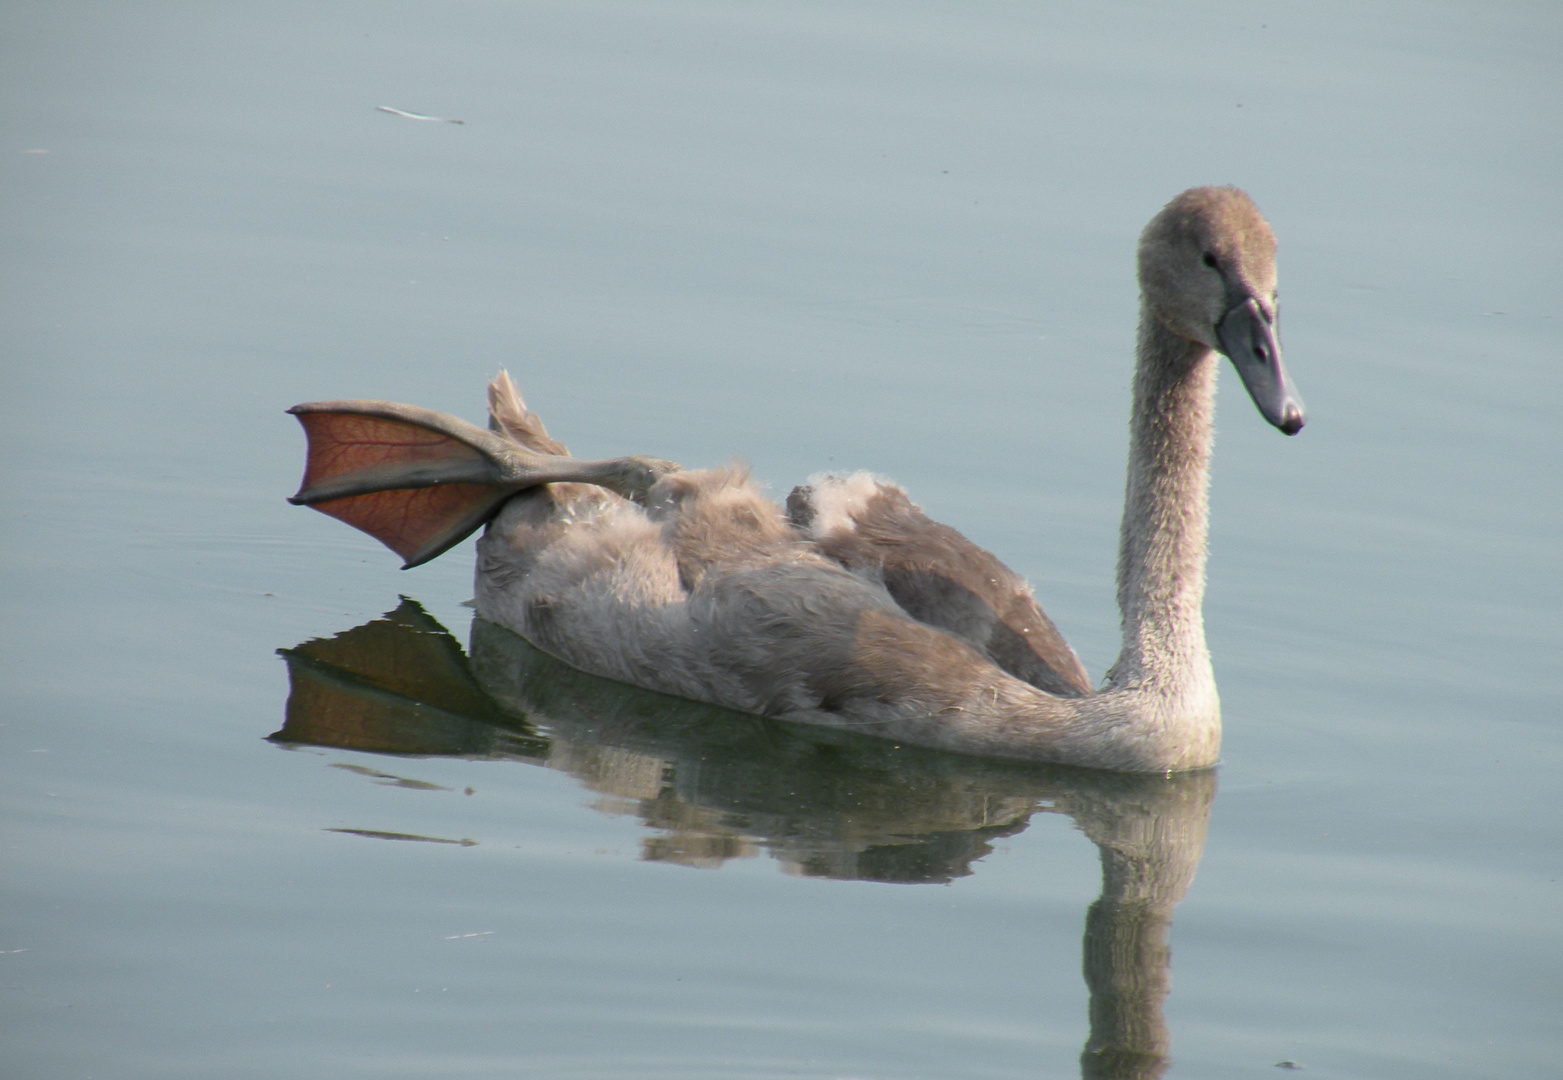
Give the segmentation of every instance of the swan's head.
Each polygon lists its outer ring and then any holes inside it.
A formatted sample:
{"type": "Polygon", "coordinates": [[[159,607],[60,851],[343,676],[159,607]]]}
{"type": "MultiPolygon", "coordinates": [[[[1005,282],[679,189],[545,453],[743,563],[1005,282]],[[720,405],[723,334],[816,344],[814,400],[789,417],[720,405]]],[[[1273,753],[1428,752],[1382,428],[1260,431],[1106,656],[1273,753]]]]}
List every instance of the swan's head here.
{"type": "Polygon", "coordinates": [[[1139,282],[1148,311],[1173,333],[1229,356],[1259,410],[1269,422],[1288,435],[1296,434],[1305,422],[1304,407],[1283,366],[1279,342],[1274,233],[1247,194],[1233,187],[1203,187],[1188,190],[1171,201],[1145,228],[1139,246],[1139,282]]]}

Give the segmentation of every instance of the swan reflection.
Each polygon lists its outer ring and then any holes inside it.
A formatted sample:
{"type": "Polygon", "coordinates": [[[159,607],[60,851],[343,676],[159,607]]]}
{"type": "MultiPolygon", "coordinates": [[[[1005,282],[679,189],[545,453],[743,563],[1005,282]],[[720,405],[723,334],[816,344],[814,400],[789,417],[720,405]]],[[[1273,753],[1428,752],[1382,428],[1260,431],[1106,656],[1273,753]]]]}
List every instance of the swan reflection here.
{"type": "Polygon", "coordinates": [[[1099,847],[1103,870],[1103,890],[1086,915],[1083,967],[1090,996],[1091,1035],[1081,1059],[1085,1078],[1151,1078],[1164,1074],[1169,1042],[1161,1007],[1168,991],[1170,917],[1198,868],[1216,784],[1211,771],[1169,777],[1108,773],[950,755],[824,728],[787,725],[663,696],[583,674],[542,653],[508,631],[475,617],[469,653],[415,602],[406,599],[386,616],[338,635],[283,650],[291,685],[284,725],[272,741],[389,754],[508,758],[566,771],[600,796],[597,810],[636,816],[654,831],[643,841],[643,858],[703,867],[767,853],[791,873],[820,878],[905,883],[947,882],[970,873],[998,839],[1021,832],[1036,812],[1064,813],[1099,847]]]}

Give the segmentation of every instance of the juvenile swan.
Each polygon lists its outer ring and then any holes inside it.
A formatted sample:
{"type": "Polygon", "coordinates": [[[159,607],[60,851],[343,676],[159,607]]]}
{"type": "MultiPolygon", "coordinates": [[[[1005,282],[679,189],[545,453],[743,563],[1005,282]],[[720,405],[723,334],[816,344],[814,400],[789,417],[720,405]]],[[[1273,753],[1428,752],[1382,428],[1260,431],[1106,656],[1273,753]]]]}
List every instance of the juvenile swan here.
{"type": "Polygon", "coordinates": [[[412,566],[431,559],[483,525],[476,574],[477,612],[580,669],[655,690],[789,721],[845,727],[899,741],[959,751],[1130,771],[1190,770],[1214,764],[1221,746],[1219,705],[1201,614],[1206,558],[1208,464],[1218,352],[1230,358],[1264,418],[1290,436],[1304,426],[1303,406],[1282,365],[1276,331],[1275,236],[1248,196],[1237,189],[1208,187],[1181,193],[1147,225],[1138,248],[1141,301],[1127,487],[1117,565],[1123,649],[1099,691],[1017,575],[954,530],[927,518],[900,488],[867,474],[818,479],[791,492],[784,509],[765,497],[742,469],[688,470],[653,457],[578,461],[550,437],[502,372],[489,387],[490,431],[426,409],[371,400],[296,405],[310,442],[304,482],[294,498],[380,538],[412,566]]]}

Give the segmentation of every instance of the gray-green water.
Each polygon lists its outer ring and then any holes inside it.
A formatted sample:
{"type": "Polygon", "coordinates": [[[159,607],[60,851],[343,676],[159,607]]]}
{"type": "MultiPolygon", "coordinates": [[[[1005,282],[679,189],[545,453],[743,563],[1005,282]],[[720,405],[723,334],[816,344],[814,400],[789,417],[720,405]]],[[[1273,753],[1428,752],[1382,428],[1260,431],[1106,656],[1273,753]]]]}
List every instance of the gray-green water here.
{"type": "Polygon", "coordinates": [[[1563,1053],[1563,504],[1558,282],[1563,276],[1563,13],[1537,4],[868,5],[562,4],[7,4],[0,41],[0,597],[0,1068],[13,1077],[406,1076],[939,1078],[1156,1074],[1158,1063],[1081,1050],[1108,1030],[1104,1002],[1146,1008],[1169,971],[1153,941],[1170,916],[1169,1077],[1264,1077],[1289,1060],[1318,1078],[1552,1076],[1563,1053]],[[483,382],[502,364],[577,454],[651,453],[698,465],[742,455],[780,491],[819,469],[875,468],[1019,569],[1096,675],[1114,655],[1113,565],[1135,301],[1131,259],[1138,228],[1173,193],[1210,181],[1248,188],[1279,232],[1288,362],[1311,408],[1309,429],[1291,441],[1268,429],[1226,378],[1214,477],[1209,628],[1228,728],[1217,787],[1149,787],[824,741],[621,696],[544,666],[528,690],[499,678],[520,663],[469,622],[470,544],[408,575],[373,541],[281,501],[298,481],[303,439],[281,409],[301,400],[382,396],[480,418],[483,382]],[[334,711],[305,713],[279,649],[348,632],[396,608],[409,595],[449,680],[323,699],[334,711]],[[1101,845],[1144,870],[1154,900],[1132,919],[1105,899],[1101,845]],[[1092,948],[1143,930],[1143,956],[1115,967],[1092,948]],[[421,122],[375,110],[379,105],[466,122],[421,122]]]}

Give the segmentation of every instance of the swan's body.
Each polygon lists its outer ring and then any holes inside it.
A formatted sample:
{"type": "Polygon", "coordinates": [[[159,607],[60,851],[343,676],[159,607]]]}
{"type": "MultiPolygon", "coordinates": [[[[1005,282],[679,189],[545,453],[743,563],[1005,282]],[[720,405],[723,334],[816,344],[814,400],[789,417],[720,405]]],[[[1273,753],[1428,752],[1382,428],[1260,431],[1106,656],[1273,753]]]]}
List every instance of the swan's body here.
{"type": "Polygon", "coordinates": [[[778,507],[739,469],[689,471],[651,458],[586,463],[565,456],[502,374],[490,387],[491,435],[419,409],[369,402],[300,406],[312,443],[310,471],[297,498],[377,535],[416,564],[491,518],[478,550],[476,602],[479,613],[581,669],[663,692],[787,720],[845,727],[901,741],[961,751],[1133,771],[1185,770],[1214,764],[1221,744],[1219,703],[1202,624],[1210,442],[1217,349],[1232,357],[1262,413],[1289,435],[1302,427],[1302,408],[1282,369],[1275,337],[1274,238],[1246,194],[1208,187],[1179,195],[1144,231],[1140,252],[1142,299],[1128,479],[1118,572],[1124,648],[1099,692],[1017,576],[953,530],[926,519],[900,489],[866,474],[816,480],[778,507]]]}

